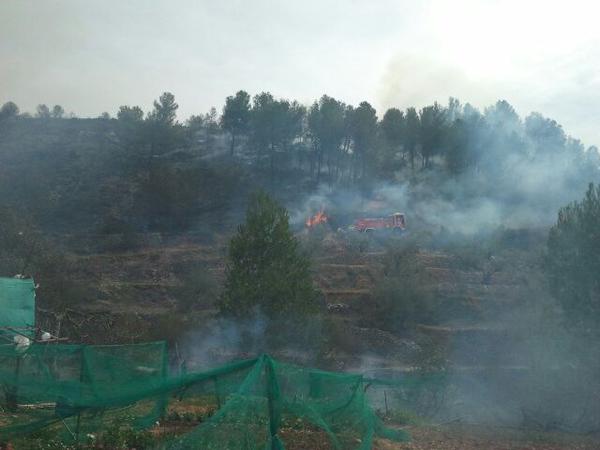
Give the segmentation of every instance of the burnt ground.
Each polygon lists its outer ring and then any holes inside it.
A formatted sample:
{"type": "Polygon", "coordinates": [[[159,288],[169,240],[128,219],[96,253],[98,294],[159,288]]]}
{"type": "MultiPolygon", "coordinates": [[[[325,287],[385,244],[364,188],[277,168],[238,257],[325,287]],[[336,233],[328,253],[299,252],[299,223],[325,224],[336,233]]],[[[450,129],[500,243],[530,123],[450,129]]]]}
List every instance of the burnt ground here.
{"type": "Polygon", "coordinates": [[[409,427],[405,428],[411,433],[412,439],[409,443],[395,443],[385,440],[379,440],[373,449],[380,450],[597,450],[600,446],[600,437],[590,437],[561,433],[548,433],[506,428],[453,424],[455,425],[409,427]]]}
{"type": "MultiPolygon", "coordinates": [[[[157,318],[171,314],[178,314],[175,290],[182,282],[182,271],[192,266],[206,271],[220,283],[224,277],[227,236],[221,236],[209,243],[183,237],[167,242],[156,239],[137,251],[78,255],[79,272],[73,275],[83,280],[94,278],[98,290],[96,299],[73,311],[73,317],[86,317],[85,326],[90,330],[83,340],[89,342],[130,342],[148,339],[146,331],[152,329],[157,318]]],[[[407,369],[402,357],[412,351],[412,339],[372,327],[373,290],[383,273],[386,248],[377,242],[369,242],[360,237],[340,233],[321,232],[313,236],[303,232],[300,236],[312,254],[315,282],[323,293],[330,323],[336,328],[336,335],[325,358],[328,369],[356,371],[364,368],[363,354],[368,353],[371,359],[368,364],[384,375],[407,369]]],[[[460,340],[464,348],[472,340],[478,348],[487,339],[491,344],[482,351],[489,354],[494,342],[506,339],[506,329],[511,326],[512,316],[505,311],[518,310],[531,293],[535,274],[528,261],[505,255],[483,258],[437,250],[420,251],[418,258],[428,274],[428,288],[440,299],[444,312],[442,322],[418,326],[419,333],[447,341],[460,340]]],[[[465,449],[528,449],[533,450],[600,449],[600,442],[568,434],[534,433],[511,428],[492,428],[453,424],[446,426],[411,426],[413,441],[401,444],[378,440],[377,450],[410,449],[465,449]]],[[[464,355],[455,355],[454,365],[465,367],[478,365],[477,360],[464,355]]],[[[214,315],[214,309],[207,308],[187,316],[199,322],[214,315]]],[[[507,365],[517,365],[520,361],[502,361],[507,365]]],[[[309,448],[320,450],[316,440],[309,448]]]]}
{"type": "MultiPolygon", "coordinates": [[[[68,310],[66,319],[79,328],[78,339],[92,343],[112,343],[137,341],[159,337],[150,333],[159,317],[182,315],[177,308],[177,289],[183,282],[186,270],[192,267],[205,272],[219,284],[224,278],[227,236],[219,236],[208,242],[189,235],[166,239],[155,235],[138,250],[116,253],[97,253],[76,255],[78,270],[73,276],[83,281],[93,280],[95,291],[93,297],[68,310]]],[[[366,354],[382,358],[380,366],[385,365],[390,355],[405,355],[411,344],[392,333],[377,328],[374,318],[373,290],[383,273],[386,248],[379,237],[369,238],[352,233],[337,233],[321,230],[315,233],[301,232],[300,238],[312,254],[314,277],[328,307],[328,318],[335,330],[334,343],[330,353],[334,354],[331,368],[344,369],[355,367],[361,363],[355,356],[366,354]]],[[[446,340],[455,337],[467,341],[472,337],[490,336],[494,340],[508,325],[503,313],[521,304],[528,294],[530,270],[522,265],[504,261],[500,258],[489,261],[438,251],[421,251],[418,256],[428,275],[428,287],[440,301],[442,322],[421,326],[418,331],[446,340]]],[[[217,311],[205,304],[185,315],[185,319],[200,323],[217,311]]],[[[455,361],[462,365],[471,361],[455,361]]],[[[392,365],[402,365],[397,359],[392,365]]]]}

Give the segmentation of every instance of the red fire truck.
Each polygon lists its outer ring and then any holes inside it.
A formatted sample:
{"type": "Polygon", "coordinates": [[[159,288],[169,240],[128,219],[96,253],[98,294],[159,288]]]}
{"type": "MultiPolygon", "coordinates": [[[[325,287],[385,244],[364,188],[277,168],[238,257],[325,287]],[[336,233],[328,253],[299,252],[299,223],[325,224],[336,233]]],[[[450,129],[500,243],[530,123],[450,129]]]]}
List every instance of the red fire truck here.
{"type": "Polygon", "coordinates": [[[373,218],[360,218],[356,220],[353,227],[356,231],[365,232],[369,232],[386,229],[397,231],[404,231],[406,228],[405,215],[402,213],[394,213],[387,217],[373,218]]]}

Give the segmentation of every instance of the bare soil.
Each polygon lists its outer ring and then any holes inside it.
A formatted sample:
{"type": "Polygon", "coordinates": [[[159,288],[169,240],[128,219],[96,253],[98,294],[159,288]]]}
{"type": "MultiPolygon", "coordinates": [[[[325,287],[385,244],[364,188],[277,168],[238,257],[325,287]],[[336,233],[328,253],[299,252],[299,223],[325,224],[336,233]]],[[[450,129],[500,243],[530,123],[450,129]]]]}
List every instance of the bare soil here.
{"type": "Polygon", "coordinates": [[[455,424],[447,426],[432,426],[406,427],[413,439],[407,443],[396,443],[381,439],[377,441],[374,450],[595,450],[600,449],[600,438],[564,433],[553,433],[514,429],[455,424]]]}

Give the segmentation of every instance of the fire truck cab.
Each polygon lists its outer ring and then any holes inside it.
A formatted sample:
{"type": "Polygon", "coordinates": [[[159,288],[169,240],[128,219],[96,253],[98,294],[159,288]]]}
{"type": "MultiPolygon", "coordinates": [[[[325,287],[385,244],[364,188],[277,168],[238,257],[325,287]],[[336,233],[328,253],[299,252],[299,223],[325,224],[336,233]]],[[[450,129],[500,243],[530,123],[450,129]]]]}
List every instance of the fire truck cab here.
{"type": "Polygon", "coordinates": [[[362,218],[355,220],[354,229],[361,232],[371,232],[377,230],[381,230],[385,229],[397,231],[404,231],[406,227],[405,218],[405,214],[397,212],[386,217],[376,218],[362,218]]]}

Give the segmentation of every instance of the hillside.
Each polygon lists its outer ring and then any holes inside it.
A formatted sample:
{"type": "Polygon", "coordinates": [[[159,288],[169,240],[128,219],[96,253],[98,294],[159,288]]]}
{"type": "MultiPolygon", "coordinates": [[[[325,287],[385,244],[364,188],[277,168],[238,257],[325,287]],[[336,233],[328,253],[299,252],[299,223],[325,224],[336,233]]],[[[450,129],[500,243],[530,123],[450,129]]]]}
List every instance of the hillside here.
{"type": "MultiPolygon", "coordinates": [[[[223,280],[228,236],[217,237],[211,242],[200,242],[195,235],[164,239],[162,244],[159,236],[148,235],[144,238],[148,243],[138,250],[123,252],[99,253],[74,256],[76,272],[70,275],[82,282],[90,281],[96,290],[94,300],[72,307],[67,316],[79,330],[79,337],[87,342],[115,342],[158,338],[157,333],[172,333],[176,330],[160,330],[156,324],[169,319],[184,321],[191,333],[217,312],[209,304],[199,305],[182,319],[174,318],[179,315],[178,289],[188,281],[189,273],[205,272],[219,285],[223,280]],[[80,315],[85,315],[85,332],[78,323],[80,315]]],[[[422,248],[417,255],[427,274],[427,288],[438,301],[435,322],[416,324],[417,335],[430,335],[446,341],[460,342],[460,352],[452,352],[451,363],[472,366],[482,363],[481,358],[502,339],[514,328],[509,312],[524,307],[530,283],[537,275],[534,268],[526,267],[520,252],[504,252],[500,255],[465,254],[465,249],[443,250],[422,248]],[[483,340],[487,343],[486,351],[481,348],[483,340]],[[471,340],[473,349],[467,349],[471,340]]],[[[365,354],[378,368],[408,366],[414,358],[414,333],[396,333],[379,329],[373,295],[384,274],[388,243],[380,238],[316,230],[314,236],[308,231],[302,231],[300,237],[313,252],[313,270],[315,283],[323,294],[327,310],[330,348],[324,352],[336,368],[358,368],[365,354]]],[[[516,364],[518,361],[506,361],[502,364],[516,364]]],[[[178,339],[176,334],[167,338],[178,339]]]]}
{"type": "MultiPolygon", "coordinates": [[[[417,440],[405,448],[434,448],[440,436],[430,423],[523,427],[542,432],[593,432],[598,417],[595,393],[595,361],[576,335],[592,328],[568,324],[564,307],[580,314],[564,285],[593,302],[595,272],[581,269],[578,254],[585,254],[589,267],[595,267],[595,215],[586,216],[585,227],[550,248],[549,232],[560,208],[581,197],[588,183],[599,178],[598,152],[566,134],[557,123],[535,112],[523,119],[503,100],[481,112],[455,100],[405,112],[391,108],[381,120],[366,101],[355,108],[325,95],[309,108],[262,92],[253,99],[239,91],[244,127],[233,129],[214,112],[177,123],[175,96],[165,92],[146,115],[139,107],[122,106],[116,118],[85,119],[19,115],[16,111],[0,120],[0,247],[0,276],[31,276],[41,285],[37,290],[37,326],[73,343],[124,344],[165,340],[170,348],[168,366],[177,375],[264,353],[302,366],[365,375],[365,392],[372,379],[387,383],[414,383],[414,389],[376,392],[372,406],[392,423],[413,423],[412,415],[427,421],[415,423],[417,440]],[[267,205],[244,242],[253,245],[237,259],[244,277],[223,315],[217,305],[223,291],[231,238],[249,222],[249,206],[260,196],[267,205]],[[406,232],[359,232],[351,228],[357,218],[382,218],[396,212],[408,221],[406,232]],[[327,212],[327,223],[307,229],[303,223],[318,211],[327,212]],[[297,262],[287,273],[279,268],[288,261],[297,262]],[[570,241],[580,246],[573,253],[570,241]]],[[[474,448],[487,438],[451,426],[443,440],[474,448]]],[[[600,193],[589,188],[584,204],[595,206],[600,193]]],[[[516,444],[494,437],[499,447],[513,448],[516,444]]],[[[574,221],[583,214],[569,206],[574,221]]]]}

